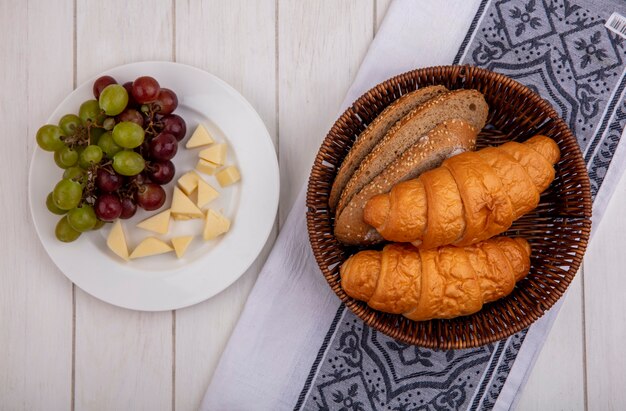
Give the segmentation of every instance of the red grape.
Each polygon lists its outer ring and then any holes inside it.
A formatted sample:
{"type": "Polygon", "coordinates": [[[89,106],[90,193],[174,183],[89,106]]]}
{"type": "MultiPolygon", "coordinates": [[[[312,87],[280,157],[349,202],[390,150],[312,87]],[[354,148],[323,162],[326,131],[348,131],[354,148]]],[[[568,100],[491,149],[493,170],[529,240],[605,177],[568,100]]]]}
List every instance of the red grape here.
{"type": "Polygon", "coordinates": [[[151,164],[148,168],[149,172],[149,177],[153,182],[157,184],[162,185],[169,183],[173,178],[175,174],[175,166],[171,161],[167,160],[162,162],[155,162],[151,164]]]}
{"type": "Polygon", "coordinates": [[[96,186],[101,190],[107,192],[112,192],[120,188],[124,181],[123,177],[115,172],[114,171],[101,168],[98,168],[96,176],[96,186]]]}
{"type": "Polygon", "coordinates": [[[127,107],[131,107],[138,108],[140,105],[134,98],[132,94],[132,88],[133,82],[130,81],[125,83],[124,82],[123,86],[126,90],[128,94],[129,101],[128,102],[127,107]]]}
{"type": "Polygon", "coordinates": [[[177,141],[181,141],[185,137],[186,131],[186,124],[184,120],[179,116],[175,114],[170,114],[162,117],[161,121],[163,125],[163,131],[171,134],[175,137],[177,141]]]}
{"type": "Polygon", "coordinates": [[[137,191],[135,195],[135,200],[138,205],[148,211],[155,210],[159,208],[164,204],[166,196],[164,189],[160,186],[156,184],[152,183],[148,183],[140,186],[137,191]]]}
{"type": "Polygon", "coordinates": [[[96,215],[100,220],[105,221],[113,221],[118,218],[121,214],[122,210],[122,206],[120,200],[118,196],[114,194],[106,193],[108,194],[103,194],[98,197],[95,203],[95,211],[96,215]]]}
{"type": "Polygon", "coordinates": [[[121,113],[116,117],[117,122],[129,121],[137,124],[143,127],[144,118],[140,112],[136,110],[131,108],[127,108],[121,113]]]}
{"type": "Polygon", "coordinates": [[[156,99],[153,104],[158,107],[156,111],[161,114],[170,114],[176,109],[178,105],[178,101],[177,96],[172,90],[165,88],[161,88],[156,99]]]}
{"type": "Polygon", "coordinates": [[[113,77],[109,76],[104,76],[100,77],[94,82],[93,87],[93,93],[96,99],[98,100],[103,89],[112,84],[117,84],[117,82],[113,77]]]}
{"type": "Polygon", "coordinates": [[[125,197],[121,199],[121,203],[122,209],[120,216],[121,219],[128,219],[134,216],[137,210],[137,206],[135,202],[132,198],[128,197],[125,197]]]}
{"type": "Polygon", "coordinates": [[[176,138],[171,134],[163,132],[158,135],[150,141],[149,146],[150,150],[150,154],[152,158],[163,161],[172,159],[176,155],[177,151],[178,144],[176,138]]]}
{"type": "Polygon", "coordinates": [[[138,77],[133,83],[132,88],[132,94],[134,98],[138,103],[143,104],[149,103],[155,101],[159,95],[160,89],[159,83],[153,77],[147,76],[138,77]]]}

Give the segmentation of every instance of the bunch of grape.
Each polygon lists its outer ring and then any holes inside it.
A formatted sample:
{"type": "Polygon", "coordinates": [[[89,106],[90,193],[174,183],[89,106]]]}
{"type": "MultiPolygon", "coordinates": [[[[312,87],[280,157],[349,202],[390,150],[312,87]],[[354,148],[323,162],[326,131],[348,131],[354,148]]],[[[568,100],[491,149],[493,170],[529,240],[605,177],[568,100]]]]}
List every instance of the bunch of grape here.
{"type": "Polygon", "coordinates": [[[56,227],[55,234],[60,241],[69,242],[76,240],[82,232],[98,229],[106,222],[133,217],[139,207],[148,210],[156,210],[164,204],[166,195],[162,186],[174,179],[175,167],[171,160],[177,154],[178,144],[186,135],[186,123],[181,117],[173,113],[178,104],[178,98],[172,90],[160,87],[156,79],[145,75],[120,86],[111,76],[102,76],[94,82],[93,89],[94,99],[86,101],[81,105],[78,114],[67,114],[61,118],[58,125],[46,124],[39,129],[36,137],[38,145],[44,150],[54,152],[54,159],[57,165],[64,170],[63,176],[45,200],[49,211],[62,216],[56,227]]]}

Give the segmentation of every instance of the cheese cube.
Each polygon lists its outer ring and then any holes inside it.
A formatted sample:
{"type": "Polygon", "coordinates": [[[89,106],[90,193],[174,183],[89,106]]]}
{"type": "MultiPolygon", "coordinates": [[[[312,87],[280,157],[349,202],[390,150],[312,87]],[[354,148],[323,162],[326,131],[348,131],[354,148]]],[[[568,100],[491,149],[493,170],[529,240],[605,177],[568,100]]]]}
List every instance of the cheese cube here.
{"type": "Polygon", "coordinates": [[[223,165],[225,161],[226,157],[227,145],[223,143],[215,144],[203,150],[199,154],[200,158],[215,164],[218,165],[223,165]]]}
{"type": "Polygon", "coordinates": [[[206,129],[202,124],[199,124],[193,134],[187,142],[185,147],[189,149],[189,148],[193,148],[205,145],[211,144],[215,141],[213,139],[206,129]]]}
{"type": "Polygon", "coordinates": [[[137,227],[160,234],[166,234],[169,229],[171,211],[169,209],[146,219],[137,224],[137,227]]]}
{"type": "Polygon", "coordinates": [[[129,254],[126,239],[124,234],[122,225],[120,220],[117,220],[114,224],[107,238],[107,244],[108,248],[121,258],[125,260],[129,260],[129,254]]]}
{"type": "Polygon", "coordinates": [[[129,257],[132,259],[156,255],[172,251],[174,249],[164,242],[154,237],[148,237],[138,244],[129,257]]]}
{"type": "Polygon", "coordinates": [[[204,240],[210,240],[229,231],[230,225],[230,220],[225,217],[221,214],[211,209],[210,208],[207,212],[203,234],[204,240]]]}
{"type": "Polygon", "coordinates": [[[175,187],[174,190],[171,209],[171,214],[174,219],[180,220],[198,218],[203,218],[204,215],[200,209],[177,187],[175,187]]]}
{"type": "Polygon", "coordinates": [[[175,252],[177,256],[177,258],[182,258],[185,253],[194,236],[182,236],[180,237],[176,237],[171,240],[175,252]]]}
{"type": "Polygon", "coordinates": [[[198,174],[193,171],[190,171],[181,176],[177,182],[178,187],[187,195],[189,195],[196,189],[198,180],[199,178],[198,174]]]}
{"type": "Polygon", "coordinates": [[[239,181],[241,177],[238,168],[235,166],[228,166],[221,170],[216,174],[216,178],[221,186],[224,187],[232,184],[239,181]]]}
{"type": "Polygon", "coordinates": [[[208,175],[213,175],[219,167],[219,166],[203,159],[199,159],[199,160],[196,166],[196,170],[208,175]]]}
{"type": "Polygon", "coordinates": [[[219,197],[219,192],[214,188],[203,180],[199,178],[198,183],[198,198],[197,205],[200,209],[209,203],[219,197]]]}

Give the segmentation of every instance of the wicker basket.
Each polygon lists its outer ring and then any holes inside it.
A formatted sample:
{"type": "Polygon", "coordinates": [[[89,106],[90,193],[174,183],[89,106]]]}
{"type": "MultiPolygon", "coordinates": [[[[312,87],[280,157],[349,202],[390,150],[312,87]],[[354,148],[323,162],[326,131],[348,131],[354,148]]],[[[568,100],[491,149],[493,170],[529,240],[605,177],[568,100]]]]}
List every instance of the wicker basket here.
{"type": "Polygon", "coordinates": [[[587,243],[591,226],[591,201],[588,175],[577,141],[565,123],[548,103],[528,88],[505,76],[483,69],[467,66],[442,66],[411,71],[387,80],[367,92],[340,116],[326,137],[316,157],[309,180],[307,196],[307,224],[312,249],[320,269],[332,289],[352,312],[373,328],[403,342],[431,348],[456,349],[474,347],[505,338],[527,327],[545,313],[564,293],[579,268],[587,243]],[[328,207],[330,189],[337,170],[356,138],[383,109],[402,95],[417,88],[440,83],[450,89],[473,88],[483,93],[490,108],[487,125],[478,137],[478,148],[499,144],[511,140],[523,141],[536,134],[548,135],[557,142],[561,150],[562,158],[556,166],[556,179],[543,195],[537,209],[516,221],[506,235],[525,237],[532,245],[531,270],[528,276],[520,282],[509,296],[484,306],[482,310],[475,314],[450,320],[412,321],[401,316],[379,312],[348,296],[340,286],[339,267],[344,260],[359,249],[344,246],[336,240],[333,234],[333,216],[328,207]]]}

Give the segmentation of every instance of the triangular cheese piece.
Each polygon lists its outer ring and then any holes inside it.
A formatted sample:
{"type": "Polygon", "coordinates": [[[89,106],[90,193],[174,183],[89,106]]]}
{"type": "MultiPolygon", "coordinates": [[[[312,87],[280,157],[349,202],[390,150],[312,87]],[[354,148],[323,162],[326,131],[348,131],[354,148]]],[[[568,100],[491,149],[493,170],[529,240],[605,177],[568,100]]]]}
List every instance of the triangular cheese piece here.
{"type": "Polygon", "coordinates": [[[216,171],[220,166],[212,163],[201,158],[200,158],[196,166],[196,170],[208,175],[214,175],[216,171]]]}
{"type": "Polygon", "coordinates": [[[146,219],[137,224],[137,227],[160,234],[166,234],[169,229],[171,211],[169,209],[146,219]]]}
{"type": "Polygon", "coordinates": [[[200,209],[209,203],[219,197],[219,192],[209,184],[200,178],[198,181],[198,198],[197,205],[200,209]]]}
{"type": "Polygon", "coordinates": [[[193,171],[189,171],[179,178],[177,182],[178,187],[188,196],[196,189],[198,180],[199,178],[198,174],[193,171]]]}
{"type": "Polygon", "coordinates": [[[203,236],[204,240],[209,240],[214,238],[229,231],[230,225],[230,220],[221,214],[211,209],[209,209],[206,216],[205,225],[203,232],[203,236]]]}
{"type": "Polygon", "coordinates": [[[178,258],[182,258],[192,240],[193,240],[194,236],[182,236],[180,237],[176,237],[171,239],[172,244],[174,248],[174,250],[178,258]]]}
{"type": "Polygon", "coordinates": [[[174,190],[171,209],[172,217],[176,219],[184,219],[203,218],[204,216],[201,210],[177,187],[175,187],[174,190]]]}
{"type": "Polygon", "coordinates": [[[221,187],[225,187],[232,184],[238,182],[241,178],[239,171],[237,167],[231,165],[221,170],[216,174],[216,178],[221,187]]]}
{"type": "Polygon", "coordinates": [[[120,220],[117,220],[114,224],[107,238],[107,245],[109,249],[124,260],[128,260],[129,256],[127,244],[122,225],[120,220]]]}
{"type": "Polygon", "coordinates": [[[174,249],[164,242],[154,237],[148,237],[138,244],[129,257],[132,259],[156,255],[172,251],[174,249]]]}
{"type": "Polygon", "coordinates": [[[187,142],[185,146],[187,148],[193,148],[205,145],[212,144],[214,141],[210,134],[202,124],[199,124],[193,134],[187,142]]]}
{"type": "Polygon", "coordinates": [[[226,154],[227,146],[224,142],[219,144],[215,144],[203,150],[199,154],[200,158],[215,164],[218,165],[223,165],[226,158],[226,154]]]}

